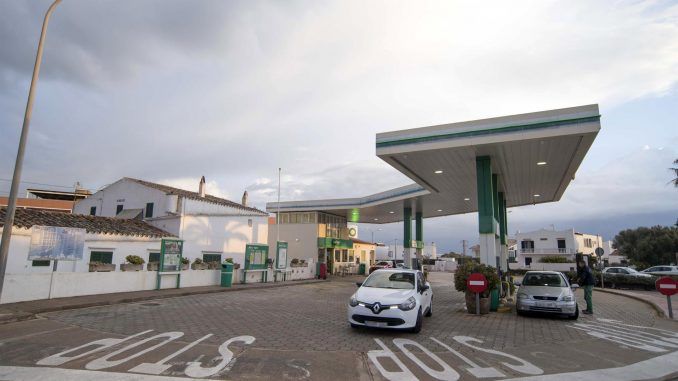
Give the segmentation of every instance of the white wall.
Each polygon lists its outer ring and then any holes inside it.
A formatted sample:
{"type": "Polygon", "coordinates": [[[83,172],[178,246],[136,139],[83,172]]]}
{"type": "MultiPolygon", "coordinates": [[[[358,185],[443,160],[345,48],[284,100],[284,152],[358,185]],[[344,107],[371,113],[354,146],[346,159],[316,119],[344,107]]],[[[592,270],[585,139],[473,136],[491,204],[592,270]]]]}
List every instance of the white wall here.
{"type": "MultiPolygon", "coordinates": [[[[125,256],[130,255],[138,255],[148,262],[150,252],[160,252],[160,238],[136,237],[106,234],[96,234],[88,233],[86,234],[82,261],[61,261],[58,265],[57,272],[89,272],[89,259],[92,251],[113,251],[112,263],[117,265],[115,269],[119,269],[119,264],[125,263],[125,256]]],[[[33,267],[32,262],[27,259],[30,245],[31,233],[30,229],[13,228],[6,273],[10,274],[41,273],[52,273],[52,266],[44,267],[33,267]]]]}
{"type": "MultiPolygon", "coordinates": [[[[153,217],[166,215],[168,211],[167,195],[162,191],[144,186],[138,183],[128,180],[122,179],[95,193],[91,196],[76,203],[73,213],[89,215],[91,206],[97,206],[96,216],[115,217],[117,205],[122,204],[124,209],[146,209],[146,203],[154,203],[153,217]]],[[[176,210],[168,210],[173,212],[176,210]]]]}
{"type": "Polygon", "coordinates": [[[186,214],[211,214],[213,215],[218,214],[241,215],[256,215],[255,213],[238,208],[209,202],[200,200],[188,199],[184,198],[182,202],[183,203],[181,213],[186,214]]]}
{"type": "MultiPolygon", "coordinates": [[[[308,263],[310,259],[316,264],[318,256],[318,224],[279,224],[280,232],[280,241],[284,241],[288,243],[288,249],[287,253],[288,261],[288,267],[290,261],[295,258],[300,259],[305,259],[308,263]]],[[[276,251],[276,240],[278,227],[274,224],[269,226],[268,235],[269,257],[275,259],[276,251]]]]}
{"type": "Polygon", "coordinates": [[[510,263],[509,265],[510,269],[536,270],[551,271],[570,271],[572,268],[575,272],[577,267],[575,262],[569,263],[542,263],[533,261],[530,267],[523,266],[519,263],[510,263]]]}
{"type": "MultiPolygon", "coordinates": [[[[233,258],[236,263],[244,264],[244,259],[246,244],[267,244],[268,236],[268,218],[264,216],[224,216],[202,215],[187,215],[182,217],[180,238],[184,240],[184,256],[193,261],[194,258],[202,258],[203,253],[221,254],[222,262],[226,258],[233,258]],[[252,219],[252,228],[247,222],[252,219]]],[[[269,247],[269,258],[272,252],[269,247]]]]}

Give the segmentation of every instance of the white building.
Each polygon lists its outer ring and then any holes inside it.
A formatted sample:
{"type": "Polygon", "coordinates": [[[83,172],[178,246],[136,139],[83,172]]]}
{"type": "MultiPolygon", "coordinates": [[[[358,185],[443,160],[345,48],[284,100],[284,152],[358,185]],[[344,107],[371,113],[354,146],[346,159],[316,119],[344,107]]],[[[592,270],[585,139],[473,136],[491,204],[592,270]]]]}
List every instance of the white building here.
{"type": "MultiPolygon", "coordinates": [[[[156,271],[146,271],[145,265],[143,271],[126,272],[120,271],[120,264],[125,263],[125,256],[136,255],[148,262],[154,254],[159,255],[162,237],[172,237],[169,233],[140,221],[76,215],[58,212],[29,209],[17,209],[11,238],[1,304],[21,301],[95,294],[156,289],[156,271]],[[81,261],[59,261],[53,273],[54,262],[47,260],[27,260],[34,225],[74,228],[82,228],[86,230],[81,261]],[[89,262],[93,261],[115,265],[115,270],[108,272],[90,272],[89,262]]],[[[182,276],[182,286],[200,286],[218,283],[218,274],[211,276],[197,276],[200,271],[193,271],[193,276],[182,276]]],[[[3,207],[0,211],[0,232],[4,229],[5,211],[3,207]]],[[[164,283],[163,287],[173,287],[164,283]]]]}
{"type": "Polygon", "coordinates": [[[569,263],[575,263],[577,253],[586,256],[594,255],[596,248],[603,248],[604,244],[601,236],[575,232],[574,229],[560,230],[561,231],[554,230],[543,229],[530,232],[517,233],[515,237],[516,241],[516,261],[518,266],[522,268],[540,268],[542,259],[546,257],[561,256],[567,258],[569,263]]]}
{"type": "MultiPolygon", "coordinates": [[[[125,177],[98,191],[86,199],[79,201],[74,208],[74,213],[130,219],[140,219],[169,233],[184,240],[184,248],[183,255],[193,262],[195,258],[200,258],[207,262],[220,261],[230,257],[238,264],[244,264],[246,244],[268,244],[268,213],[246,205],[246,197],[242,197],[245,204],[237,203],[205,193],[205,179],[201,179],[197,193],[164,185],[125,177]]],[[[274,249],[269,248],[269,258],[275,258],[274,249]]]]}

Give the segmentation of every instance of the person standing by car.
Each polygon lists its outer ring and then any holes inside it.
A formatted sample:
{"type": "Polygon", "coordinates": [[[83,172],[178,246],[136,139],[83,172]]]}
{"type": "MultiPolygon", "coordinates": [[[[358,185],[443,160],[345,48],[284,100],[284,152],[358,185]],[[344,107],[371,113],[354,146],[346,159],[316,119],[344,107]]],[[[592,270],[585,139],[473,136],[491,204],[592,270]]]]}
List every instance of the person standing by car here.
{"type": "Polygon", "coordinates": [[[579,284],[583,287],[585,295],[585,299],[587,306],[586,310],[582,311],[583,313],[588,314],[592,314],[593,312],[592,291],[595,284],[595,279],[592,271],[585,261],[582,260],[578,262],[578,274],[579,284]]]}

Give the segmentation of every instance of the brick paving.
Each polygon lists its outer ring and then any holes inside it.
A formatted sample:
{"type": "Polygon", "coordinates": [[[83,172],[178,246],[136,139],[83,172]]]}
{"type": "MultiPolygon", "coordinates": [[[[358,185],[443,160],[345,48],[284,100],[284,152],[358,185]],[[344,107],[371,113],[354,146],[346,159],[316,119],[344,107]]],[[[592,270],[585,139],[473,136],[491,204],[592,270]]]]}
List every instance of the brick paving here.
{"type": "MultiPolygon", "coordinates": [[[[513,313],[493,313],[478,317],[464,312],[464,295],[454,290],[451,273],[431,273],[430,279],[434,290],[434,315],[424,320],[423,330],[419,335],[381,330],[351,329],[346,321],[346,302],[356,288],[351,282],[361,278],[356,277],[336,278],[332,281],[291,287],[247,290],[236,292],[197,295],[116,305],[47,313],[41,316],[51,320],[104,333],[126,335],[150,329],[160,332],[178,330],[186,333],[188,339],[214,333],[210,341],[217,342],[239,335],[251,335],[258,338],[251,348],[283,350],[326,351],[354,351],[365,352],[376,348],[374,338],[386,340],[398,337],[415,339],[427,347],[436,347],[431,336],[447,343],[454,343],[453,336],[464,335],[482,339],[485,346],[500,350],[516,347],[583,340],[591,337],[583,331],[570,328],[572,321],[560,318],[518,317],[513,313]]],[[[582,315],[580,322],[603,317],[645,326],[654,326],[658,318],[655,312],[644,303],[618,295],[594,292],[595,316],[582,315]]],[[[576,291],[580,306],[584,305],[583,291],[576,291]]]]}

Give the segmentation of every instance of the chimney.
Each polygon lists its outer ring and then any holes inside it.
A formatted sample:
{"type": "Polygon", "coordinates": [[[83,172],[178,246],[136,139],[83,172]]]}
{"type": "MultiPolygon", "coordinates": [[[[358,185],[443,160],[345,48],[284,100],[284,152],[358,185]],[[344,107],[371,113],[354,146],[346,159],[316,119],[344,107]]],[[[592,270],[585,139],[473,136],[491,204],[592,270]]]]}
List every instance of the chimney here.
{"type": "Polygon", "coordinates": [[[205,178],[206,177],[202,176],[199,185],[199,192],[200,197],[205,197],[205,178]]]}
{"type": "Polygon", "coordinates": [[[248,192],[245,190],[242,197],[242,204],[243,206],[247,206],[248,198],[248,192]]]}

